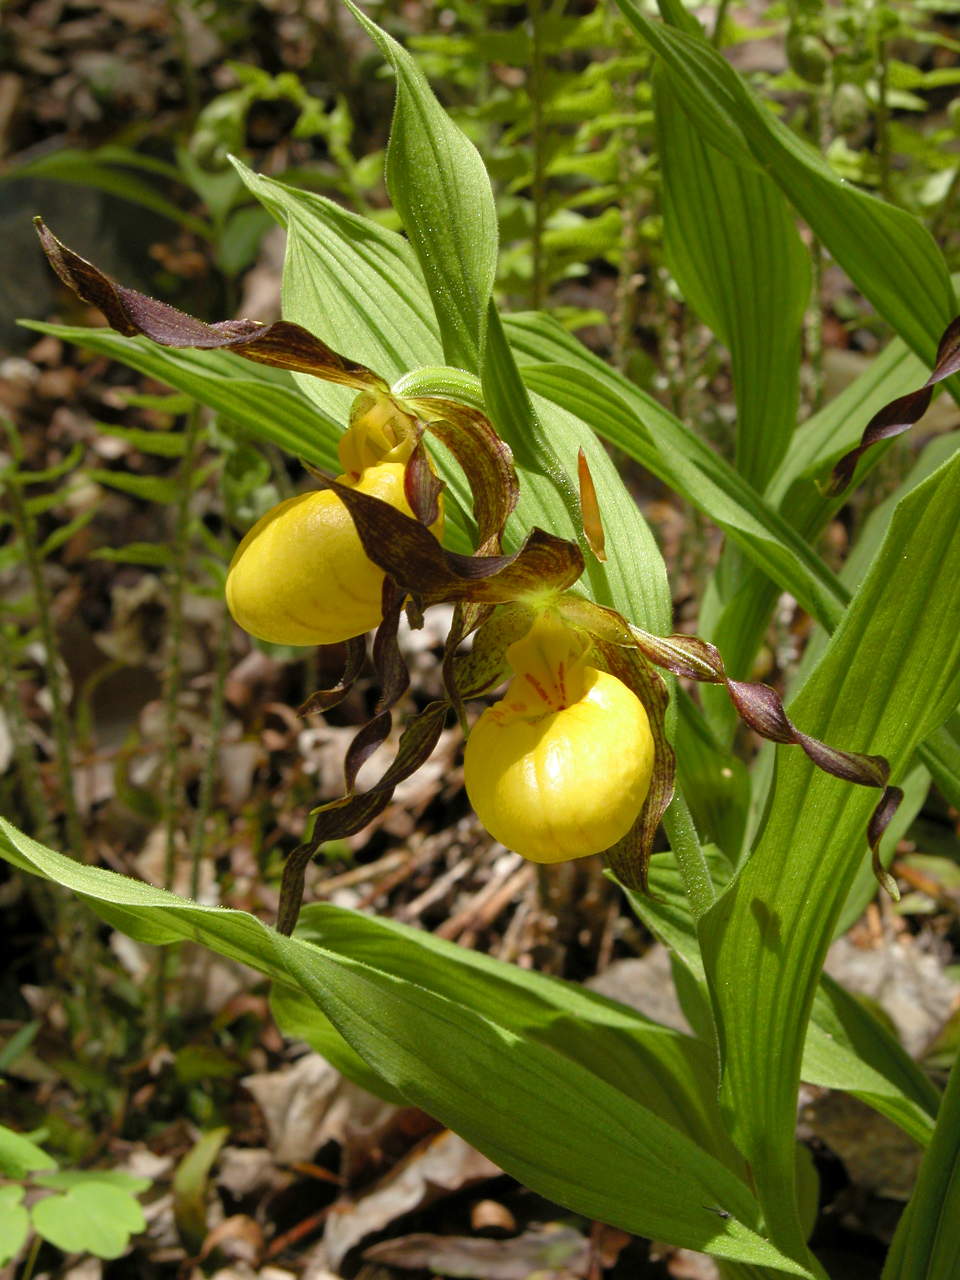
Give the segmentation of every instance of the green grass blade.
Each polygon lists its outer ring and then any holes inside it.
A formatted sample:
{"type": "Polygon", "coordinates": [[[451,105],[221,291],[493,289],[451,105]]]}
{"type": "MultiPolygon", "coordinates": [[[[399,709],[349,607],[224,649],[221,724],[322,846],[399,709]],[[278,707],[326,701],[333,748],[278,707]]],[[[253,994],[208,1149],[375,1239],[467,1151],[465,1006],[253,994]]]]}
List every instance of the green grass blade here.
{"type": "MultiPolygon", "coordinates": [[[[700,925],[703,953],[717,1020],[723,1065],[722,1097],[736,1141],[751,1162],[773,1236],[785,1248],[796,1249],[801,1240],[791,1208],[795,1201],[792,1151],[796,1092],[807,1022],[826,950],[853,876],[866,853],[863,834],[876,797],[817,772],[800,753],[779,749],[775,792],[761,836],[749,862],[700,925]]],[[[942,724],[960,700],[960,633],[941,622],[960,581],[960,540],[956,536],[956,512],[960,503],[960,457],[955,458],[912,492],[898,507],[882,549],[817,669],[789,710],[792,718],[822,740],[887,755],[896,782],[919,743],[942,724]]]]}

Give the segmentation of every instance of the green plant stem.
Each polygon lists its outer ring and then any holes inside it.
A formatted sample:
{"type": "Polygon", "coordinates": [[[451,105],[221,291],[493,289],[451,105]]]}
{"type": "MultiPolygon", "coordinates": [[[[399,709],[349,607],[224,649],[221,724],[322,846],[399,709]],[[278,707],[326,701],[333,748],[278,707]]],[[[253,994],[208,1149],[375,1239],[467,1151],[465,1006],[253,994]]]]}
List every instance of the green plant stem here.
{"type": "Polygon", "coordinates": [[[26,807],[36,838],[42,843],[51,844],[55,840],[49,809],[44,803],[41,782],[35,757],[29,741],[28,725],[19,694],[15,664],[6,630],[0,632],[0,686],[5,691],[4,704],[10,725],[14,757],[26,807]]]}
{"type": "Polygon", "coordinates": [[[46,656],[47,685],[51,701],[51,717],[57,766],[61,786],[68,850],[74,858],[83,859],[84,833],[77,806],[73,774],[72,749],[72,735],[63,684],[59,645],[52,617],[50,594],[43,573],[42,559],[39,553],[35,522],[18,484],[9,480],[6,486],[14,525],[21,539],[24,550],[24,558],[33,592],[41,638],[46,656]]]}
{"type": "Polygon", "coordinates": [[[24,1261],[23,1269],[20,1276],[20,1280],[30,1280],[33,1275],[42,1242],[41,1238],[38,1234],[34,1233],[28,1252],[24,1261]]]}
{"type": "Polygon", "coordinates": [[[691,909],[697,920],[715,903],[716,896],[708,865],[702,850],[693,819],[683,793],[678,790],[664,815],[663,825],[679,868],[691,909]]]}
{"type": "Polygon", "coordinates": [[[877,52],[877,105],[875,121],[879,170],[879,189],[882,196],[888,201],[892,200],[891,172],[890,113],[888,99],[889,65],[888,46],[886,40],[879,40],[877,52]]]}
{"type": "MultiPolygon", "coordinates": [[[[807,388],[807,416],[811,416],[818,411],[822,404],[824,392],[824,357],[822,284],[824,265],[823,245],[815,235],[810,243],[811,275],[811,289],[810,300],[804,322],[804,338],[810,373],[807,388]]],[[[811,141],[820,153],[824,150],[824,118],[819,90],[813,90],[809,104],[808,132],[811,141]]]]}
{"type": "Polygon", "coordinates": [[[711,36],[711,42],[713,46],[719,48],[721,45],[724,27],[729,6],[730,0],[719,0],[717,6],[713,29],[711,36]]]}
{"type": "Polygon", "coordinates": [[[209,710],[209,737],[191,842],[191,865],[190,896],[196,900],[199,892],[201,867],[206,845],[206,825],[211,809],[217,774],[217,762],[225,708],[224,692],[229,663],[232,626],[230,617],[225,607],[222,611],[218,633],[215,674],[209,710]]]}
{"type": "Polygon", "coordinates": [[[543,241],[545,217],[545,138],[543,112],[544,72],[542,17],[542,0],[529,0],[532,43],[532,56],[529,83],[532,117],[532,183],[533,221],[531,245],[532,265],[531,308],[540,311],[545,301],[545,276],[543,256],[543,241]]]}
{"type": "Polygon", "coordinates": [[[176,511],[173,550],[174,561],[169,575],[170,605],[163,697],[164,705],[165,749],[164,782],[162,801],[165,841],[164,871],[163,884],[166,889],[172,889],[175,871],[178,810],[178,795],[180,787],[180,757],[177,731],[182,675],[182,647],[184,584],[189,537],[190,505],[193,492],[193,471],[202,410],[200,404],[195,404],[188,415],[184,455],[179,470],[180,489],[176,511]]]}

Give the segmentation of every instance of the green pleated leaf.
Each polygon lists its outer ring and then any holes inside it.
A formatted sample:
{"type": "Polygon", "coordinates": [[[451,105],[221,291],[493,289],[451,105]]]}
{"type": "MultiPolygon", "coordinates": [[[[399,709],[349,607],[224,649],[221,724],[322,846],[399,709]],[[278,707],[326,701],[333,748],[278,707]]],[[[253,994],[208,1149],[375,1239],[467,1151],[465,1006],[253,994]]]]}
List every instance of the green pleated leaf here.
{"type": "MultiPolygon", "coordinates": [[[[920,1143],[929,1142],[939,1101],[938,1092],[895,1037],[865,1006],[824,973],[817,988],[805,1037],[800,1078],[810,1084],[845,1090],[887,1117],[920,1143]]],[[[635,914],[682,960],[697,988],[696,998],[712,1028],[705,986],[705,972],[696,928],[677,865],[668,855],[655,855],[650,864],[650,896],[626,891],[635,914]]],[[[711,845],[703,848],[717,890],[721,892],[731,876],[730,864],[711,845]]]]}
{"type": "Polygon", "coordinates": [[[58,337],[118,361],[185,393],[244,427],[251,434],[326,469],[339,471],[336,443],[344,428],[304,398],[288,372],[243,363],[240,359],[223,352],[164,349],[142,338],[128,338],[108,330],[27,322],[26,327],[58,337]]]}
{"type": "MultiPolygon", "coordinates": [[[[824,495],[817,481],[828,474],[834,462],[858,441],[863,427],[880,407],[906,393],[924,379],[924,365],[896,338],[854,381],[804,424],[793,438],[789,450],[767,488],[765,498],[804,540],[812,543],[846,499],[824,495]]],[[[715,594],[708,596],[701,614],[703,630],[724,653],[733,672],[748,672],[765,633],[781,587],[758,569],[740,572],[737,595],[725,601],[715,594]]],[[[860,481],[878,465],[890,445],[882,444],[865,455],[857,472],[860,481]]],[[[734,719],[721,710],[719,718],[729,735],[736,729],[734,719]]],[[[717,716],[711,716],[716,728],[717,716]]]]}
{"type": "Polygon", "coordinates": [[[478,151],[441,107],[412,56],[349,1],[344,2],[396,72],[396,102],[386,157],[386,178],[389,194],[417,255],[435,309],[446,363],[477,371],[483,350],[488,308],[497,266],[497,217],[489,178],[478,151]]]}
{"type": "Polygon", "coordinates": [[[593,371],[562,364],[524,365],[524,382],[561,408],[577,411],[598,433],[636,459],[715,521],[783,590],[789,590],[816,619],[835,624],[839,619],[845,597],[831,572],[802,538],[756,494],[739,474],[667,412],[637,389],[600,379],[593,371]]]}
{"type": "MultiPolygon", "coordinates": [[[[736,1141],[752,1164],[771,1230],[783,1247],[797,1249],[801,1236],[791,1209],[795,1201],[792,1150],[796,1095],[806,1023],[827,947],[850,884],[866,851],[862,834],[872,801],[864,792],[815,772],[805,759],[779,751],[776,787],[761,836],[748,863],[700,924],[704,958],[717,1020],[723,1064],[722,1096],[736,1141]]],[[[917,745],[944,722],[960,700],[960,632],[942,625],[960,581],[960,541],[956,537],[955,515],[960,497],[960,460],[958,456],[917,488],[899,505],[882,548],[816,670],[789,709],[810,731],[835,743],[884,754],[891,761],[893,781],[900,777],[917,745]]]]}
{"type": "Polygon", "coordinates": [[[730,351],[737,412],[735,457],[738,472],[754,487],[761,491],[786,451],[795,426],[798,402],[801,326],[810,291],[809,257],[783,195],[766,174],[742,166],[708,144],[682,109],[662,68],[654,78],[657,137],[662,179],[661,189],[666,260],[686,300],[730,351]]]}
{"type": "Polygon", "coordinates": [[[361,960],[350,955],[347,928],[341,950],[324,935],[322,945],[282,936],[244,912],[204,907],[102,869],[83,866],[43,847],[0,819],[0,854],[21,869],[55,880],[86,898],[110,922],[144,943],[167,943],[187,937],[252,966],[309,997],[376,1074],[411,1103],[425,1108],[528,1186],[579,1213],[643,1235],[806,1277],[813,1273],[772,1246],[758,1232],[756,1202],[742,1179],[669,1123],[582,1064],[497,1013],[498,1002],[486,994],[487,1008],[481,1013],[462,1001],[458,992],[443,994],[419,983],[399,977],[377,954],[361,960]]]}
{"type": "Polygon", "coordinates": [[[942,332],[957,311],[947,266],[931,235],[914,216],[874,197],[837,177],[823,157],[759,102],[740,76],[707,40],[649,19],[636,0],[616,0],[627,21],[663,60],[675,95],[705,139],[734,160],[753,162],[766,170],[865,297],[920,357],[932,364],[942,332]]]}
{"type": "Polygon", "coordinates": [[[628,1008],[578,986],[512,966],[393,921],[373,919],[323,904],[316,904],[304,910],[295,936],[377,967],[500,1022],[516,1033],[530,1036],[595,1073],[601,1079],[646,1106],[727,1165],[738,1177],[743,1175],[742,1161],[730,1142],[715,1106],[715,1059],[712,1047],[659,1025],[628,1008]]]}
{"type": "Polygon", "coordinates": [[[916,1186],[895,1234],[883,1273],[883,1280],[944,1280],[960,1272],[960,1059],[954,1065],[943,1100],[934,1135],[923,1161],[916,1186]]]}
{"type": "MultiPolygon", "coordinates": [[[[412,246],[404,237],[346,210],[329,199],[254,173],[235,160],[234,164],[249,189],[286,229],[288,235],[283,275],[283,316],[300,324],[337,349],[347,351],[391,382],[416,366],[443,363],[438,323],[412,246]]],[[[319,384],[313,379],[303,379],[300,384],[311,396],[319,384]]]]}

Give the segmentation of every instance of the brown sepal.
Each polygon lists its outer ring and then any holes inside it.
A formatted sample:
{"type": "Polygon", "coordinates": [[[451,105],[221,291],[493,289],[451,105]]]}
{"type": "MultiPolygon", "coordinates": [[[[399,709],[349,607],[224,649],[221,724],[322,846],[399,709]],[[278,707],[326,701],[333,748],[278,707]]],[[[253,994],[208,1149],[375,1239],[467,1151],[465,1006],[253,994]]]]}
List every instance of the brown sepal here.
{"type": "Polygon", "coordinates": [[[676,635],[665,638],[657,637],[631,626],[631,631],[640,649],[653,662],[677,674],[702,682],[724,685],[740,717],[761,736],[776,743],[798,745],[816,766],[827,773],[854,784],[879,788],[883,794],[872,815],[868,829],[868,838],[873,854],[873,866],[881,885],[889,890],[893,880],[878,866],[877,845],[900,801],[901,794],[897,788],[888,787],[889,763],[883,756],[839,750],[799,730],[787,717],[780,695],[768,685],[729,680],[721,656],[715,647],[696,637],[676,635]]]}
{"type": "Polygon", "coordinates": [[[934,386],[960,370],[960,316],[951,322],[940,340],[934,369],[922,387],[890,402],[878,411],[865,428],[858,446],[846,454],[836,463],[824,489],[825,496],[840,494],[851,482],[859,457],[872,446],[882,440],[894,437],[906,431],[920,419],[929,407],[934,386]]]}
{"type": "Polygon", "coordinates": [[[397,785],[417,770],[430,756],[440,736],[450,706],[445,701],[432,703],[408,724],[401,737],[393,763],[377,783],[367,791],[358,795],[347,795],[315,810],[315,820],[309,840],[300,845],[288,857],[283,871],[276,929],[288,936],[293,932],[302,902],[306,867],[324,842],[353,835],[364,827],[387,806],[397,785]]]}
{"type": "Polygon", "coordinates": [[[583,569],[583,556],[576,544],[534,528],[518,552],[501,556],[466,556],[446,551],[426,527],[382,500],[362,493],[310,468],[320,488],[331,488],[343,501],[353,519],[367,556],[423,605],[444,602],[502,603],[531,592],[547,589],[563,590],[578,579],[583,569]]]}
{"type": "Polygon", "coordinates": [[[436,523],[439,516],[439,498],[445,486],[431,468],[429,457],[421,439],[417,443],[406,465],[404,473],[404,488],[406,500],[417,520],[425,526],[429,527],[436,523]]]}
{"type": "Polygon", "coordinates": [[[268,325],[245,319],[208,324],[171,306],[116,283],[94,266],[61,243],[38,218],[34,221],[45,253],[56,274],[83,301],[101,310],[111,327],[126,336],[144,336],[162,346],[174,348],[225,349],[254,362],[314,375],[326,381],[357,389],[388,390],[384,380],[367,368],[339,354],[301,326],[284,320],[268,325]]]}
{"type": "Polygon", "coordinates": [[[478,555],[498,554],[505,523],[518,502],[519,487],[510,448],[498,435],[485,415],[478,410],[439,397],[423,397],[410,402],[410,407],[424,419],[427,429],[450,450],[468,479],[473,497],[473,510],[478,530],[478,555]]]}
{"type": "MultiPolygon", "coordinates": [[[[299,708],[297,713],[302,716],[331,709],[346,697],[359,675],[366,657],[366,637],[362,635],[345,641],[346,655],[344,670],[337,685],[328,689],[318,690],[311,694],[299,708]]],[[[321,646],[321,648],[339,648],[339,646],[321,646]]]]}

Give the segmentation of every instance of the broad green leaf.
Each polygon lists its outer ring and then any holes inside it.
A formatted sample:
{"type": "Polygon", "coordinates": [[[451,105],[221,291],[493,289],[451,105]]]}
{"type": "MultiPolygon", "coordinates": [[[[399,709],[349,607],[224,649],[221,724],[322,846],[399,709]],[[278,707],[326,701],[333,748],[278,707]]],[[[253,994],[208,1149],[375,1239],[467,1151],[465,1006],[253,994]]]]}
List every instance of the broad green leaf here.
{"type": "MultiPolygon", "coordinates": [[[[929,1141],[939,1100],[937,1090],[892,1034],[868,1009],[824,973],[818,985],[805,1038],[800,1078],[810,1084],[846,1090],[893,1121],[920,1143],[929,1141]]],[[[700,991],[705,990],[705,971],[696,929],[678,869],[668,855],[655,855],[651,864],[651,896],[625,891],[635,913],[683,962],[700,991]]],[[[722,891],[730,877],[730,865],[713,847],[703,846],[717,891],[722,891]]]]}
{"type": "Polygon", "coordinates": [[[62,1194],[55,1194],[41,1200],[32,1208],[33,1227],[43,1238],[67,1253],[91,1253],[98,1257],[108,1259],[119,1257],[127,1248],[131,1234],[144,1230],[146,1224],[142,1208],[129,1191],[100,1180],[90,1179],[76,1185],[62,1194]]]}
{"type": "MultiPolygon", "coordinates": [[[[345,1077],[377,1097],[398,1106],[406,1106],[406,1099],[381,1076],[372,1070],[365,1061],[340,1034],[323,1012],[298,988],[274,981],[270,993],[270,1008],[277,1025],[286,1037],[302,1040],[336,1067],[345,1077]]],[[[301,913],[300,924],[312,908],[306,906],[301,913]]]]}
{"type": "MultiPolygon", "coordinates": [[[[922,384],[928,371],[899,339],[894,339],[866,370],[795,433],[788,452],[766,490],[765,497],[804,541],[812,542],[846,500],[844,496],[825,497],[817,484],[830,470],[835,461],[858,442],[864,426],[882,406],[922,384]]],[[[737,595],[724,602],[717,593],[709,593],[701,613],[703,632],[722,650],[732,672],[742,675],[748,672],[767,628],[781,588],[767,576],[758,571],[741,574],[737,595]]],[[[735,720],[723,707],[717,714],[717,699],[708,694],[705,702],[713,727],[729,736],[735,731],[735,720]]],[[[863,455],[854,481],[858,483],[879,464],[892,442],[883,442],[863,455]]]]}
{"type": "MultiPolygon", "coordinates": [[[[249,189],[287,230],[288,236],[283,278],[283,315],[308,329],[334,348],[392,381],[418,366],[443,363],[438,323],[411,243],[397,233],[350,212],[330,200],[254,173],[234,160],[234,164],[249,189]]],[[[300,385],[310,394],[318,380],[303,378],[300,385]]]]}
{"type": "Polygon", "coordinates": [[[56,1167],[56,1161],[38,1146],[22,1135],[0,1124],[0,1171],[5,1177],[19,1179],[34,1171],[56,1167]]]}
{"type": "MultiPolygon", "coordinates": [[[[791,1207],[795,1202],[792,1151],[796,1091],[806,1026],[816,986],[836,919],[865,850],[864,833],[876,796],[817,772],[803,755],[778,749],[778,777],[766,822],[752,858],[700,924],[704,960],[717,1019],[723,1066],[722,1101],[728,1113],[734,1138],[752,1164],[771,1231],[784,1248],[797,1249],[801,1242],[791,1207]]],[[[900,503],[881,551],[847,611],[819,666],[789,709],[790,716],[820,739],[886,755],[896,781],[919,743],[941,725],[960,701],[960,633],[941,624],[960,582],[960,545],[954,519],[960,497],[960,458],[954,458],[900,503]]]]}
{"type": "Polygon", "coordinates": [[[108,330],[26,322],[28,328],[53,335],[119,361],[187,394],[247,429],[250,434],[328,470],[339,471],[336,443],[344,427],[318,410],[303,397],[287,372],[245,362],[225,352],[163,348],[142,338],[129,338],[108,330]]]}
{"type": "Polygon", "coordinates": [[[636,0],[616,0],[627,21],[664,61],[674,93],[704,138],[731,158],[750,161],[767,171],[857,287],[921,359],[932,362],[942,332],[957,310],[947,266],[931,235],[915,217],[839,179],[823,157],[757,100],[740,76],[706,40],[649,19],[636,0]]]}
{"type": "Polygon", "coordinates": [[[4,1266],[16,1257],[28,1237],[30,1226],[29,1214],[21,1203],[25,1193],[23,1187],[15,1185],[0,1186],[0,1266],[4,1266]]]}
{"type": "Polygon", "coordinates": [[[741,1179],[656,1114],[550,1046],[460,1002],[403,979],[374,961],[357,961],[347,952],[280,935],[246,913],[202,906],[104,870],[81,865],[48,850],[0,819],[0,854],[20,868],[55,880],[85,897],[108,921],[141,941],[162,944],[189,937],[306,993],[372,1069],[410,1102],[426,1109],[531,1188],[579,1213],[618,1225],[629,1231],[803,1276],[811,1271],[778,1251],[757,1232],[756,1202],[741,1179]]]}
{"type": "Polygon", "coordinates": [[[688,303],[730,351],[737,411],[736,470],[760,492],[781,460],[792,436],[797,414],[801,326],[810,291],[809,258],[781,192],[766,174],[741,166],[705,142],[677,100],[662,68],[654,78],[658,151],[660,159],[665,251],[670,269],[688,303]]]}
{"type": "Polygon", "coordinates": [[[960,1058],[953,1067],[941,1108],[933,1138],[927,1150],[913,1194],[900,1221],[890,1249],[883,1273],[883,1280],[938,1280],[957,1275],[960,1268],[960,1058]]]}
{"type": "Polygon", "coordinates": [[[716,1082],[714,1049],[581,987],[506,964],[392,921],[371,919],[325,905],[313,905],[303,911],[296,935],[323,947],[374,965],[450,1000],[462,1002],[477,1013],[500,1022],[513,1033],[531,1037],[589,1069],[606,1082],[646,1106],[741,1175],[743,1166],[722,1126],[713,1102],[716,1082]]]}
{"type": "Polygon", "coordinates": [[[387,59],[396,74],[396,101],[386,157],[386,178],[389,194],[416,252],[436,311],[446,363],[478,371],[497,264],[497,216],[489,178],[478,151],[441,107],[414,59],[348,0],[344,2],[387,59]]]}
{"type": "Polygon", "coordinates": [[[782,589],[789,590],[816,619],[835,624],[839,619],[845,598],[833,575],[810,547],[767,505],[734,470],[661,407],[635,388],[629,390],[570,365],[524,365],[523,373],[526,384],[561,407],[574,410],[602,436],[625,451],[711,517],[782,589]]]}

